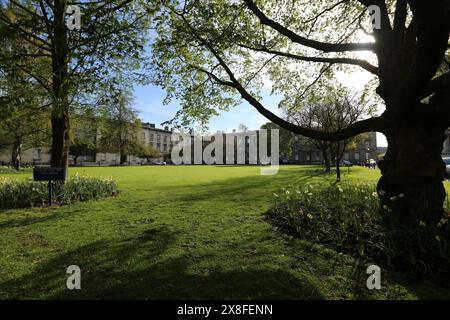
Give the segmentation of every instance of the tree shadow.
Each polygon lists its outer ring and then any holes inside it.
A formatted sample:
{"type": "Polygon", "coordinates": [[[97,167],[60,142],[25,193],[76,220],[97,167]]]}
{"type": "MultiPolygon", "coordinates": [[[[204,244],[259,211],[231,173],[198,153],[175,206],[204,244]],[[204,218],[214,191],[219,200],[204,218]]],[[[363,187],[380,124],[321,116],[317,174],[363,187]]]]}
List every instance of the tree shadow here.
{"type": "MultiPolygon", "coordinates": [[[[222,270],[220,265],[212,266],[210,270],[198,272],[195,265],[199,261],[184,253],[169,258],[166,252],[177,238],[177,234],[164,227],[148,229],[138,237],[125,239],[117,242],[98,241],[54,257],[38,267],[32,272],[21,277],[0,284],[0,297],[11,299],[34,299],[38,298],[51,299],[251,299],[323,299],[324,297],[316,287],[304,279],[296,277],[287,271],[264,269],[256,266],[251,270],[222,270]],[[66,281],[69,276],[65,270],[70,265],[78,265],[81,270],[81,290],[70,290],[66,288],[66,281]]],[[[203,255],[200,260],[211,260],[208,255],[203,255]]]]}
{"type": "MultiPolygon", "coordinates": [[[[66,218],[70,215],[83,214],[86,210],[82,208],[66,206],[60,207],[47,207],[15,209],[9,209],[5,212],[0,212],[9,215],[13,215],[17,212],[20,212],[20,217],[0,222],[0,229],[14,228],[19,227],[23,227],[39,223],[42,223],[51,221],[62,220],[66,218]],[[63,208],[66,210],[59,210],[63,208]]],[[[99,201],[97,200],[90,200],[93,201],[99,201]]]]}
{"type": "Polygon", "coordinates": [[[192,191],[189,195],[185,195],[177,196],[177,189],[184,188],[188,186],[177,187],[172,186],[167,188],[174,196],[178,201],[193,201],[210,200],[216,197],[231,196],[239,195],[249,191],[253,192],[259,189],[269,197],[271,197],[273,192],[276,192],[283,187],[295,185],[301,185],[309,181],[315,177],[321,176],[325,174],[322,170],[304,170],[293,167],[287,170],[278,171],[276,180],[271,179],[274,177],[267,175],[259,175],[233,178],[233,177],[223,180],[218,180],[207,183],[191,185],[189,187],[192,191]],[[271,187],[269,190],[267,186],[271,187]]]}

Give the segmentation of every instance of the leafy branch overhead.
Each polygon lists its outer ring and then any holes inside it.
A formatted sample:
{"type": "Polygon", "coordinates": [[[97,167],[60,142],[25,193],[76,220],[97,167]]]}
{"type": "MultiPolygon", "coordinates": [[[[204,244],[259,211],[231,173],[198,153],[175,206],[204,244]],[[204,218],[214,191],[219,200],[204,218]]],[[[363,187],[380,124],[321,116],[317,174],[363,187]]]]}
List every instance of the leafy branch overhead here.
{"type": "MultiPolygon", "coordinates": [[[[318,0],[308,4],[286,1],[246,1],[162,1],[164,8],[156,19],[157,38],[153,46],[153,57],[155,82],[167,89],[169,98],[181,99],[184,109],[177,120],[197,118],[204,122],[219,109],[227,109],[237,103],[236,93],[270,120],[291,131],[315,138],[326,140],[341,140],[366,131],[389,131],[389,120],[403,106],[397,106],[400,99],[417,104],[426,97],[443,93],[448,86],[448,71],[433,80],[442,63],[448,42],[449,25],[448,1],[439,1],[435,6],[429,7],[405,1],[343,1],[327,3],[318,0]],[[265,107],[259,94],[263,85],[271,84],[273,93],[280,94],[285,97],[298,95],[306,89],[316,89],[321,84],[334,78],[338,71],[356,71],[355,67],[368,72],[378,81],[376,90],[387,109],[381,116],[363,120],[332,134],[312,131],[287,122],[265,107]],[[372,29],[368,9],[369,5],[378,5],[381,10],[381,29],[372,29]],[[311,87],[309,82],[317,76],[321,77],[311,87]],[[361,53],[367,58],[362,60],[361,53]]],[[[434,115],[428,114],[427,118],[438,120],[449,114],[448,108],[433,100],[440,107],[434,115]]],[[[428,113],[426,105],[409,108],[409,112],[428,113]]],[[[290,109],[296,106],[283,106],[290,109]]]]}

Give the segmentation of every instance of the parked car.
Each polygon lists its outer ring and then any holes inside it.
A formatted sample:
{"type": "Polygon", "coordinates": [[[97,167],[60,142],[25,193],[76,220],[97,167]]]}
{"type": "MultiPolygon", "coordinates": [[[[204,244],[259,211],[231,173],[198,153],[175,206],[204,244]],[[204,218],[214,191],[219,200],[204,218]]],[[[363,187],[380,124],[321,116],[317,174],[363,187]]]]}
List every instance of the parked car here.
{"type": "Polygon", "coordinates": [[[446,166],[447,179],[449,179],[450,181],[450,157],[444,157],[443,160],[446,166]]]}
{"type": "Polygon", "coordinates": [[[166,165],[166,162],[157,160],[158,161],[152,161],[151,164],[158,165],[166,165]]]}
{"type": "Polygon", "coordinates": [[[351,167],[353,165],[350,161],[346,160],[342,160],[342,165],[344,166],[351,167]]]}

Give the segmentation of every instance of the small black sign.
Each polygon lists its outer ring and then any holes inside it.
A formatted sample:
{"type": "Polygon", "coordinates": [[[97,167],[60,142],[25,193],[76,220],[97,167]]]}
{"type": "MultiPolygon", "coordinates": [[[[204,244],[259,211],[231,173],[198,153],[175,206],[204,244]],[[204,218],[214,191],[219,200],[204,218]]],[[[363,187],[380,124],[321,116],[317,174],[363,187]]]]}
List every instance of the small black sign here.
{"type": "Polygon", "coordinates": [[[34,181],[65,181],[66,179],[66,172],[65,168],[53,167],[35,167],[33,170],[33,177],[34,181]]]}

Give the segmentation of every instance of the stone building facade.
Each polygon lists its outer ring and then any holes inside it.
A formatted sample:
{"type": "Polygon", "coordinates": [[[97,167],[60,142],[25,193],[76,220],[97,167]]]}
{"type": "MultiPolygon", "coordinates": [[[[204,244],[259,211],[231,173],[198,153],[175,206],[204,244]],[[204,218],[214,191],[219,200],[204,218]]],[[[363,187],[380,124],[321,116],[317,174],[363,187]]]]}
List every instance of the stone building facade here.
{"type": "MultiPolygon", "coordinates": [[[[139,135],[139,137],[146,146],[150,145],[161,153],[161,158],[156,160],[166,161],[170,161],[171,152],[173,147],[172,132],[168,127],[162,128],[156,128],[155,124],[147,123],[143,123],[139,135]]],[[[296,136],[292,145],[292,149],[289,155],[280,154],[280,163],[305,164],[322,164],[324,161],[321,151],[315,148],[311,147],[311,144],[305,142],[305,138],[300,136],[296,136]]],[[[356,164],[361,164],[372,159],[377,160],[378,147],[377,147],[376,132],[368,133],[367,138],[357,140],[355,149],[344,152],[343,159],[356,164]]],[[[77,165],[116,165],[120,164],[120,158],[119,154],[98,152],[94,155],[88,155],[77,158],[77,165]]],[[[50,150],[47,146],[25,149],[22,156],[22,162],[25,164],[49,164],[50,160],[50,150]]],[[[0,151],[0,164],[8,164],[11,160],[11,152],[9,148],[5,148],[0,151]]],[[[127,156],[127,164],[131,165],[146,164],[148,163],[147,159],[143,159],[132,155],[127,156]]],[[[443,144],[443,156],[450,156],[450,140],[448,137],[443,144]]],[[[73,163],[72,156],[68,162],[73,163]]],[[[450,136],[450,128],[446,134],[450,136]]],[[[98,141],[99,134],[96,138],[98,141]]]]}
{"type": "MultiPolygon", "coordinates": [[[[171,139],[172,131],[167,127],[163,128],[156,128],[155,124],[147,123],[142,123],[139,136],[144,145],[148,146],[150,145],[161,153],[161,158],[156,160],[166,160],[170,159],[170,155],[173,145],[171,139]]],[[[99,152],[94,155],[88,155],[82,156],[77,159],[77,165],[116,165],[120,164],[120,155],[113,153],[105,153],[99,152]]],[[[23,151],[22,157],[22,164],[39,165],[50,164],[50,151],[49,147],[35,147],[23,151]]],[[[6,164],[11,161],[11,152],[8,147],[0,151],[0,163],[6,164]]],[[[127,164],[131,165],[142,164],[146,164],[149,160],[130,155],[127,158],[127,164]]],[[[97,133],[97,137],[93,137],[93,140],[99,141],[100,133],[97,133]]],[[[69,156],[69,164],[73,164],[73,157],[69,156]]]]}
{"type": "MultiPolygon", "coordinates": [[[[159,160],[169,161],[170,155],[173,145],[171,138],[172,132],[168,127],[162,128],[156,128],[155,124],[149,123],[142,123],[138,137],[145,146],[151,146],[160,152],[162,157],[159,160]]],[[[100,152],[95,155],[94,163],[101,165],[115,165],[120,163],[120,155],[113,153],[102,153],[100,152]]],[[[132,155],[127,155],[127,164],[133,165],[140,164],[146,164],[148,160],[132,155]]],[[[87,158],[85,162],[91,160],[92,162],[92,156],[91,159],[87,158]]]]}
{"type": "MultiPolygon", "coordinates": [[[[282,162],[297,164],[321,164],[325,161],[322,152],[317,148],[311,145],[306,138],[299,136],[295,136],[292,145],[290,154],[282,158],[282,162]]],[[[378,154],[376,134],[375,132],[369,132],[365,138],[356,140],[356,148],[345,152],[342,158],[355,164],[360,164],[368,162],[372,159],[377,161],[377,152],[378,154]]],[[[333,163],[332,159],[329,160],[333,163]]]]}

